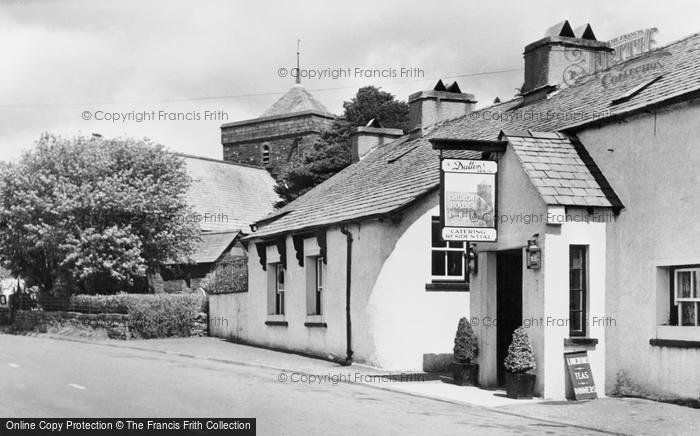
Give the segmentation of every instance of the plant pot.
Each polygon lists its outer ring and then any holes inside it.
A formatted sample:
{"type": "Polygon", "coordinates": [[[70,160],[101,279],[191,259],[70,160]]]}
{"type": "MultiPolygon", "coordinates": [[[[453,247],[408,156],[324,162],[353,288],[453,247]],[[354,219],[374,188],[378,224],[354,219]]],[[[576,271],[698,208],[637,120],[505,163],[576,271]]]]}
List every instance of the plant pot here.
{"type": "Polygon", "coordinates": [[[478,364],[458,362],[452,362],[452,368],[453,380],[456,385],[463,386],[478,386],[478,374],[479,366],[478,364]]]}
{"type": "Polygon", "coordinates": [[[506,372],[505,376],[506,384],[506,393],[508,398],[515,399],[532,399],[535,385],[536,375],[527,373],[514,373],[506,372]]]}

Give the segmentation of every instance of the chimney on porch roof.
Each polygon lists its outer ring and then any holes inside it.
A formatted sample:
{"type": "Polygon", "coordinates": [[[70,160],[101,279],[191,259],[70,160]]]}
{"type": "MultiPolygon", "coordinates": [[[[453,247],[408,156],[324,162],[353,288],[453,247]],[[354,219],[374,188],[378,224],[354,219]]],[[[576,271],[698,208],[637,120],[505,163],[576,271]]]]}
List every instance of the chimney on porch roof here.
{"type": "Polygon", "coordinates": [[[432,90],[420,91],[409,96],[409,102],[410,110],[409,114],[410,132],[430,126],[441,121],[459,117],[470,113],[473,111],[476,101],[473,94],[462,93],[456,81],[446,87],[440,79],[432,90]]]}

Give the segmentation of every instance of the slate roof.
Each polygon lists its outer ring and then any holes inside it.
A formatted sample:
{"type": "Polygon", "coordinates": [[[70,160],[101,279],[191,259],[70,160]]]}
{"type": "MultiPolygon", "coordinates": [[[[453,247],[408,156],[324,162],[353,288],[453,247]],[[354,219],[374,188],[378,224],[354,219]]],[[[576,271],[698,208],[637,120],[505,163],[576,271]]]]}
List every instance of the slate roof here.
{"type": "Polygon", "coordinates": [[[598,168],[578,141],[561,133],[556,133],[524,131],[504,131],[498,138],[508,141],[526,173],[546,204],[555,205],[578,206],[621,207],[622,204],[598,168]]]}
{"type": "MultiPolygon", "coordinates": [[[[360,161],[350,166],[275,213],[276,219],[269,218],[258,225],[258,231],[249,237],[268,236],[394,212],[439,187],[438,152],[432,149],[429,139],[496,140],[502,130],[529,130],[543,132],[574,131],[592,123],[605,122],[625,116],[648,107],[698,95],[700,88],[700,34],[696,34],[629,60],[618,66],[587,77],[583,83],[555,91],[546,98],[523,107],[521,97],[473,112],[462,117],[440,123],[423,132],[423,136],[413,139],[409,135],[380,146],[360,161]]],[[[601,191],[605,193],[608,203],[615,205],[619,200],[609,195],[613,190],[599,184],[590,193],[575,195],[561,195],[570,192],[565,189],[552,195],[552,191],[538,189],[547,202],[564,205],[582,201],[568,197],[592,198],[597,203],[601,191]]],[[[549,175],[534,173],[532,179],[553,180],[579,180],[575,174],[583,173],[579,163],[558,161],[553,154],[547,163],[551,165],[573,165],[569,172],[574,178],[552,168],[549,175]]],[[[512,139],[520,150],[519,156],[529,156],[527,141],[512,139]]],[[[569,145],[557,141],[548,143],[547,147],[567,147],[565,159],[574,159],[569,145]]],[[[595,181],[599,181],[591,160],[579,156],[595,181]]],[[[479,158],[476,154],[468,152],[456,152],[454,157],[479,158]]]]}
{"type": "Polygon", "coordinates": [[[263,113],[260,117],[265,117],[294,114],[294,113],[310,111],[324,114],[332,116],[323,104],[321,103],[300,84],[295,84],[292,88],[263,113]]]}
{"type": "Polygon", "coordinates": [[[187,194],[188,200],[199,216],[200,228],[204,231],[228,231],[249,230],[249,225],[272,212],[274,203],[279,200],[278,196],[273,192],[274,180],[268,172],[262,168],[199,157],[182,155],[185,161],[188,173],[194,180],[187,194]],[[210,214],[210,218],[206,218],[205,214],[210,214]]]}
{"type": "Polygon", "coordinates": [[[197,263],[210,263],[215,262],[234,241],[240,233],[239,231],[229,231],[225,232],[201,232],[201,239],[193,255],[191,255],[191,260],[197,263]]]}

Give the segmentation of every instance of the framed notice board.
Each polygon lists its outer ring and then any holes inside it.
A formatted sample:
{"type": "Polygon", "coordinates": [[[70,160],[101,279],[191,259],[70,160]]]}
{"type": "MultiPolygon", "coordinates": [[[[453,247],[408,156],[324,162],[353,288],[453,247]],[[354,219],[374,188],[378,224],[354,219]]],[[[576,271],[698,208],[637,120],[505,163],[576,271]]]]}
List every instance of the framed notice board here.
{"type": "Polygon", "coordinates": [[[580,352],[564,353],[565,362],[573,390],[575,400],[588,399],[597,399],[597,392],[592,373],[588,356],[585,350],[580,352]]]}

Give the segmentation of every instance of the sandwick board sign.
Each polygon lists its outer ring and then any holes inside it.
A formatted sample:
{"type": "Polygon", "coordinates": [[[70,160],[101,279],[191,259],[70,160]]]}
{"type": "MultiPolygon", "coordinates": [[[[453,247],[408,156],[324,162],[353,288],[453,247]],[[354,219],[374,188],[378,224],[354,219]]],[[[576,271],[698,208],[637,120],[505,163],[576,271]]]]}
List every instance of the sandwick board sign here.
{"type": "Polygon", "coordinates": [[[442,238],[447,241],[496,241],[497,237],[496,220],[496,183],[497,165],[496,161],[455,159],[441,159],[441,172],[440,170],[442,238]]]}
{"type": "Polygon", "coordinates": [[[565,353],[564,355],[567,369],[571,382],[575,399],[577,400],[586,399],[597,399],[597,392],[592,373],[588,356],[586,351],[579,352],[565,353]]]}

